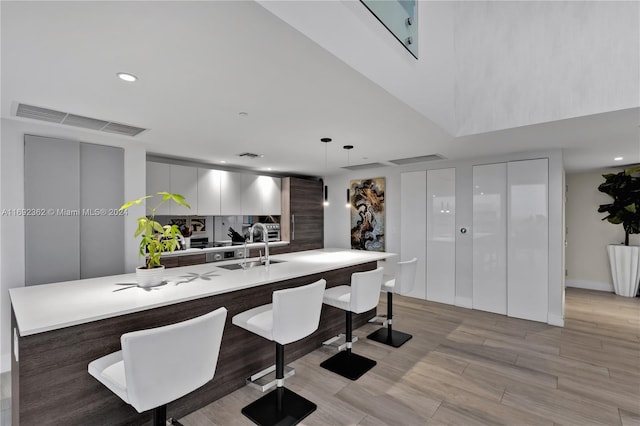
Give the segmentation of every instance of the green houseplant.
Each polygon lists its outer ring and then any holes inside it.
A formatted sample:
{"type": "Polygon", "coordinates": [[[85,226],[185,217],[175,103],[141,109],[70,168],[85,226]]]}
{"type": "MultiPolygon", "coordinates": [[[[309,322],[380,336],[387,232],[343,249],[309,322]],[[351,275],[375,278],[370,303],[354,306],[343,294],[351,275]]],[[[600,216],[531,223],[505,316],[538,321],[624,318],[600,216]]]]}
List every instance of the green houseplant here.
{"type": "MultiPolygon", "coordinates": [[[[165,192],[159,192],[155,195],[161,196],[161,200],[153,208],[147,208],[149,215],[142,216],[137,218],[138,227],[133,236],[140,239],[139,252],[140,256],[145,257],[145,265],[137,268],[136,273],[138,280],[138,285],[142,287],[147,287],[160,284],[162,281],[162,273],[165,267],[160,264],[160,259],[163,252],[171,252],[180,247],[180,239],[182,236],[177,225],[162,225],[158,222],[155,219],[157,209],[163,204],[170,201],[174,202],[179,205],[190,208],[182,195],[165,192]]],[[[154,195],[147,195],[125,203],[120,208],[120,210],[126,210],[136,205],[141,205],[148,200],[154,197],[154,195]]]]}
{"type": "Polygon", "coordinates": [[[634,297],[637,293],[640,280],[640,246],[629,246],[629,235],[634,234],[640,234],[640,165],[616,173],[603,174],[605,181],[598,186],[598,190],[608,195],[614,200],[610,203],[599,205],[598,212],[608,214],[602,219],[616,225],[622,225],[625,232],[625,238],[624,245],[609,245],[608,250],[615,293],[629,297],[634,297]]]}

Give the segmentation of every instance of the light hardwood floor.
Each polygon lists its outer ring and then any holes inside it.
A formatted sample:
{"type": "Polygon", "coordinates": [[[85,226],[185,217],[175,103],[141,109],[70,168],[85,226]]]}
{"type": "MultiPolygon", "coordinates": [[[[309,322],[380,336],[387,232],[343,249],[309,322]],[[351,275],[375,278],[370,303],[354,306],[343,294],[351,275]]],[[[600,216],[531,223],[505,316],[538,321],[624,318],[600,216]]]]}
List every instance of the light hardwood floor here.
{"type": "MultiPolygon", "coordinates": [[[[396,349],[365,339],[377,326],[367,325],[354,332],[360,339],[354,346],[354,352],[373,358],[378,365],[354,383],[319,367],[319,363],[333,354],[327,349],[321,348],[292,363],[297,374],[286,381],[286,386],[316,403],[319,408],[304,421],[305,425],[586,425],[640,425],[640,298],[625,298],[606,293],[568,288],[566,292],[565,328],[560,328],[533,322],[404,297],[396,297],[394,301],[396,316],[394,326],[399,330],[411,333],[415,337],[401,348],[396,349]]],[[[240,412],[241,408],[261,396],[261,392],[245,387],[180,420],[185,426],[252,425],[240,412]]],[[[378,312],[385,312],[384,296],[378,312]]]]}

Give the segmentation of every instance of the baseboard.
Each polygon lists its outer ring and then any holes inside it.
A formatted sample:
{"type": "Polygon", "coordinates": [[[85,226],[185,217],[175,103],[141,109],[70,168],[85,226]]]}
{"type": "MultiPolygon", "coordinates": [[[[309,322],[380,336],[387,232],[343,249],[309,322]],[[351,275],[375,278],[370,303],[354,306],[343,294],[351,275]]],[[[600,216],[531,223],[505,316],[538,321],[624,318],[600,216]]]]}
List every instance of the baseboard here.
{"type": "Polygon", "coordinates": [[[566,279],[566,287],[580,288],[585,289],[608,292],[613,293],[614,291],[613,285],[610,283],[597,282],[593,281],[582,280],[566,279]]]}
{"type": "Polygon", "coordinates": [[[473,303],[472,298],[457,296],[455,298],[455,306],[463,307],[465,308],[472,309],[473,305],[473,303]]]}
{"type": "Polygon", "coordinates": [[[564,318],[561,316],[553,314],[548,313],[547,324],[560,327],[564,327],[564,318]]]}

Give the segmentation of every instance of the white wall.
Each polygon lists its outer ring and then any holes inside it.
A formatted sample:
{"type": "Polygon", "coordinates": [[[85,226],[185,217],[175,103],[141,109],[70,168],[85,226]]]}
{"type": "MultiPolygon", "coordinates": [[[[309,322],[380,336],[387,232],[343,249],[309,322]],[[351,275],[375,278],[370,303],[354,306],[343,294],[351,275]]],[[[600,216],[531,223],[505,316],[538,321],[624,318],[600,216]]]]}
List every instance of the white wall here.
{"type": "Polygon", "coordinates": [[[636,107],[640,105],[640,18],[640,2],[626,1],[418,1],[419,61],[415,60],[360,2],[351,0],[335,1],[258,1],[261,5],[380,86],[455,136],[466,135],[636,107]]]}
{"type": "MultiPolygon", "coordinates": [[[[125,199],[129,200],[144,195],[145,189],[145,168],[146,152],[140,145],[128,138],[65,127],[2,119],[0,141],[0,211],[4,209],[18,209],[24,207],[24,135],[29,134],[48,137],[63,138],[83,142],[122,147],[125,152],[125,199]]],[[[3,215],[0,221],[2,232],[0,242],[0,320],[0,371],[8,371],[10,367],[10,302],[8,289],[24,286],[25,278],[25,238],[23,217],[3,215]]],[[[132,271],[138,263],[137,245],[132,236],[136,228],[135,218],[139,212],[132,211],[125,220],[125,268],[132,271]]]]}
{"type": "MultiPolygon", "coordinates": [[[[625,234],[622,225],[614,225],[601,219],[607,214],[597,212],[599,205],[609,203],[612,199],[607,195],[597,190],[598,186],[605,181],[601,174],[610,173],[617,173],[623,169],[621,168],[567,175],[567,200],[566,204],[567,230],[566,267],[568,272],[567,279],[567,286],[613,292],[613,287],[606,245],[624,243],[625,234]]],[[[630,245],[640,245],[640,235],[630,235],[630,245]]]]}
{"type": "Polygon", "coordinates": [[[456,167],[456,306],[471,307],[472,295],[472,267],[473,263],[472,226],[473,191],[472,170],[473,165],[538,158],[549,158],[549,304],[548,323],[563,326],[564,310],[564,274],[563,265],[564,235],[562,229],[564,207],[563,203],[564,191],[563,179],[564,175],[561,150],[549,151],[517,154],[497,157],[480,158],[463,161],[442,161],[397,167],[389,167],[359,171],[337,176],[328,177],[326,181],[329,186],[330,205],[325,208],[325,247],[350,248],[350,221],[349,212],[345,205],[346,190],[351,179],[386,177],[386,251],[397,253],[402,260],[411,255],[401,253],[400,234],[400,176],[401,172],[456,167]],[[463,226],[469,230],[464,236],[459,231],[463,226]]]}

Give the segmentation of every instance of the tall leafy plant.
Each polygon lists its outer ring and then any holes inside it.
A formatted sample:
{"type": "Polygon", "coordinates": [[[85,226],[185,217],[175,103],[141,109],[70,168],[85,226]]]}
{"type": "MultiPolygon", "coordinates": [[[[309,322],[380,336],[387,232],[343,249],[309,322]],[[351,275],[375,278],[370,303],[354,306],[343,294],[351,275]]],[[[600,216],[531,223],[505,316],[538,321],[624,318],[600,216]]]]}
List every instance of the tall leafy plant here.
{"type": "MultiPolygon", "coordinates": [[[[134,234],[134,237],[140,237],[139,253],[142,257],[146,257],[145,268],[150,269],[160,265],[160,258],[163,252],[171,252],[180,247],[180,238],[181,234],[177,225],[162,225],[155,220],[156,211],[164,203],[170,201],[174,202],[179,205],[190,208],[182,195],[165,192],[158,192],[157,195],[161,196],[161,200],[155,207],[148,209],[150,212],[149,216],[144,216],[137,218],[138,227],[134,234]]],[[[141,205],[145,200],[155,197],[152,195],[147,195],[134,200],[127,202],[120,207],[120,210],[126,210],[135,205],[141,205]]]]}
{"type": "Polygon", "coordinates": [[[599,205],[598,212],[609,214],[602,219],[614,224],[622,224],[625,231],[625,245],[629,246],[629,234],[640,234],[640,166],[636,166],[625,170],[615,174],[611,173],[602,175],[606,181],[598,186],[598,190],[612,197],[613,203],[599,205]]]}

